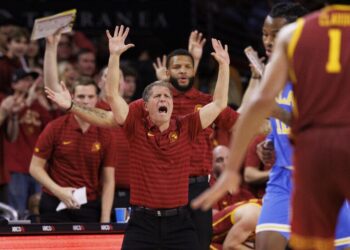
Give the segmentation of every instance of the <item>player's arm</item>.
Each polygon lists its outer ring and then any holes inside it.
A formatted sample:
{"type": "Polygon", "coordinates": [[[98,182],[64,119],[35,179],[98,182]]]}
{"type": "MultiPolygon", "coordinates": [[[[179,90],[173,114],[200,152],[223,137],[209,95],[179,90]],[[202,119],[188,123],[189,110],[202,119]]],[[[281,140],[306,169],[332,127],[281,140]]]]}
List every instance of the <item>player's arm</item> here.
{"type": "Polygon", "coordinates": [[[264,183],[268,180],[269,176],[270,170],[260,170],[254,166],[246,166],[244,170],[244,181],[250,184],[259,184],[264,183]]]}
{"type": "Polygon", "coordinates": [[[249,82],[248,87],[245,92],[243,96],[241,105],[240,106],[237,110],[238,113],[242,113],[246,104],[251,97],[254,92],[257,91],[258,86],[259,88],[260,79],[255,78],[251,78],[249,82]]]}
{"type": "Polygon", "coordinates": [[[33,178],[39,182],[40,184],[46,188],[55,196],[60,200],[65,203],[68,208],[79,208],[79,205],[73,197],[73,193],[75,189],[76,188],[68,187],[62,187],[52,180],[52,179],[48,174],[45,168],[47,161],[47,160],[34,155],[33,156],[30,164],[29,171],[29,172],[33,178]]]}
{"type": "MultiPolygon", "coordinates": [[[[241,105],[236,112],[240,113],[243,111],[247,102],[251,97],[253,93],[257,90],[260,85],[261,78],[262,76],[254,64],[250,64],[251,72],[251,76],[250,81],[249,81],[247,90],[245,91],[241,105]]],[[[275,103],[274,107],[270,116],[280,120],[285,123],[285,124],[290,125],[291,121],[291,114],[282,108],[276,103],[275,103]]],[[[263,58],[262,58],[256,60],[260,60],[262,64],[265,58],[263,58]]],[[[256,53],[255,50],[253,53],[257,54],[256,53]]],[[[263,68],[265,68],[265,65],[263,65],[263,68]]]]}
{"type": "Polygon", "coordinates": [[[290,24],[281,30],[278,35],[273,53],[271,58],[271,62],[267,65],[262,81],[261,86],[248,102],[246,111],[242,113],[237,122],[235,128],[234,136],[231,141],[229,162],[225,170],[213,187],[202,194],[191,203],[194,208],[201,207],[206,210],[210,208],[214,203],[228,191],[232,193],[238,191],[239,183],[239,170],[249,144],[252,138],[256,133],[265,118],[268,117],[272,110],[277,96],[283,88],[288,78],[288,69],[287,44],[295,29],[294,24],[290,24]]]}
{"type": "Polygon", "coordinates": [[[125,44],[125,40],[129,32],[129,28],[124,29],[124,25],[120,26],[116,26],[113,36],[107,30],[106,32],[109,42],[109,47],[110,55],[108,64],[108,68],[106,84],[105,88],[107,100],[110,105],[115,119],[118,124],[122,125],[125,121],[129,111],[129,106],[119,93],[119,80],[120,76],[119,69],[120,58],[121,54],[130,48],[135,46],[132,44],[125,44]]]}
{"type": "Polygon", "coordinates": [[[44,58],[44,82],[45,86],[55,91],[60,91],[60,86],[58,85],[59,81],[58,73],[57,58],[57,49],[61,36],[61,30],[57,30],[54,34],[47,37],[46,38],[46,42],[44,58]]]}
{"type": "Polygon", "coordinates": [[[292,119],[292,114],[286,110],[282,108],[281,108],[276,102],[272,111],[271,116],[281,121],[290,127],[292,119]]]}
{"type": "Polygon", "coordinates": [[[103,168],[102,179],[103,186],[102,187],[101,209],[101,215],[100,222],[102,223],[106,223],[110,222],[111,211],[112,209],[114,197],[115,187],[115,172],[114,174],[115,168],[112,166],[107,166],[103,168]]]}
{"type": "Polygon", "coordinates": [[[219,69],[218,76],[212,102],[204,106],[199,112],[202,128],[208,127],[216,118],[220,113],[220,112],[226,108],[228,99],[229,74],[229,66],[230,60],[228,52],[228,48],[226,44],[224,48],[220,41],[212,38],[212,43],[214,51],[212,54],[216,60],[219,64],[219,69]]]}

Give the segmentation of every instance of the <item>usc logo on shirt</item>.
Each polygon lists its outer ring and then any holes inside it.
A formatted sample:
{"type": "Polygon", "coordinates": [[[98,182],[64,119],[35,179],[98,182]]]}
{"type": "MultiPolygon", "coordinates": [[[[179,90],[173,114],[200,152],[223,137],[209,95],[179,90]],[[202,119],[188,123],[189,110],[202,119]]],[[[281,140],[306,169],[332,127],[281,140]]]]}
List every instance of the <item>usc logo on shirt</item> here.
{"type": "Polygon", "coordinates": [[[177,132],[174,131],[174,132],[169,133],[169,137],[170,143],[174,142],[178,139],[178,135],[177,132]]]}
{"type": "Polygon", "coordinates": [[[198,104],[196,106],[195,104],[194,112],[196,112],[200,110],[203,106],[204,105],[198,104]]]}
{"type": "Polygon", "coordinates": [[[101,147],[101,143],[99,142],[95,142],[92,144],[91,151],[92,152],[96,152],[100,151],[101,147]]]}

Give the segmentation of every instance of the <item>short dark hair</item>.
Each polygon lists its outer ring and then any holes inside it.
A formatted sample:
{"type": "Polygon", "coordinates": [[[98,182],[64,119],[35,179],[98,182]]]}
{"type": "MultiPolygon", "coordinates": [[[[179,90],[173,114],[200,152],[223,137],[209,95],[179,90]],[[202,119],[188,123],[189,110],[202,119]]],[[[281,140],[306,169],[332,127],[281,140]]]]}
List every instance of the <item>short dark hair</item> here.
{"type": "Polygon", "coordinates": [[[91,50],[86,48],[81,48],[83,49],[80,49],[76,56],[76,60],[78,61],[79,57],[84,54],[91,53],[95,55],[94,51],[91,50]]]}
{"type": "Polygon", "coordinates": [[[171,96],[172,96],[171,88],[171,84],[167,81],[161,80],[157,81],[156,81],[146,86],[144,90],[142,95],[142,99],[146,102],[148,101],[151,95],[151,90],[152,92],[153,87],[158,86],[165,87],[169,89],[171,96]]]}
{"type": "Polygon", "coordinates": [[[71,89],[73,94],[75,93],[75,90],[77,86],[87,86],[91,85],[95,87],[96,91],[96,94],[99,95],[100,91],[100,90],[98,86],[94,80],[93,78],[88,77],[84,76],[80,76],[74,83],[71,89]]]}
{"type": "Polygon", "coordinates": [[[305,16],[308,12],[308,10],[300,4],[298,3],[282,2],[274,5],[268,15],[273,18],[285,18],[289,24],[295,21],[300,17],[305,16]]]}
{"type": "Polygon", "coordinates": [[[192,55],[188,50],[182,49],[175,49],[177,50],[173,50],[167,57],[166,63],[166,67],[169,68],[171,58],[175,56],[186,56],[190,57],[193,65],[194,65],[194,59],[192,55]]]}
{"type": "Polygon", "coordinates": [[[124,77],[128,76],[132,76],[136,78],[137,78],[137,71],[132,67],[128,65],[122,64],[124,65],[120,65],[120,68],[123,73],[124,77]]]}
{"type": "Polygon", "coordinates": [[[13,31],[9,33],[7,37],[7,41],[8,43],[12,41],[12,40],[16,40],[24,37],[28,42],[29,40],[29,31],[28,33],[27,29],[20,27],[16,27],[12,30],[13,31]]]}

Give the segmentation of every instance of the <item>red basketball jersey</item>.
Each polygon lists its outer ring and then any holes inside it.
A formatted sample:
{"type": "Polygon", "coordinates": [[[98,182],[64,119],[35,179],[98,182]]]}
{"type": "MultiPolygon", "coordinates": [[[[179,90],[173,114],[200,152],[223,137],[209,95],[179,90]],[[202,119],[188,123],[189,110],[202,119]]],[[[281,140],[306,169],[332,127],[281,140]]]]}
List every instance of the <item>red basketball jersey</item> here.
{"type": "Polygon", "coordinates": [[[296,100],[296,107],[295,118],[293,121],[293,133],[297,134],[309,128],[332,127],[350,127],[350,28],[350,6],[342,5],[332,5],[305,17],[297,21],[297,28],[288,46],[288,54],[291,66],[290,75],[291,79],[294,83],[294,93],[296,100]]]}

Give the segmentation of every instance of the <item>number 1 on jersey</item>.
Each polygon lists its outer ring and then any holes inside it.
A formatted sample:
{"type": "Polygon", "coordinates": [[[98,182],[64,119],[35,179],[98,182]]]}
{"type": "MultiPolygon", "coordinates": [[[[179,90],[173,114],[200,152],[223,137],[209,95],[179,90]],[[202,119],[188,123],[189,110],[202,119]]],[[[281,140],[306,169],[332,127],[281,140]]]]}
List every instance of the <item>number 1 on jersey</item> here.
{"type": "Polygon", "coordinates": [[[326,65],[326,72],[331,73],[339,73],[341,70],[340,56],[341,44],[341,37],[342,35],[341,30],[337,29],[329,29],[328,33],[329,39],[329,48],[328,61],[326,65]]]}

